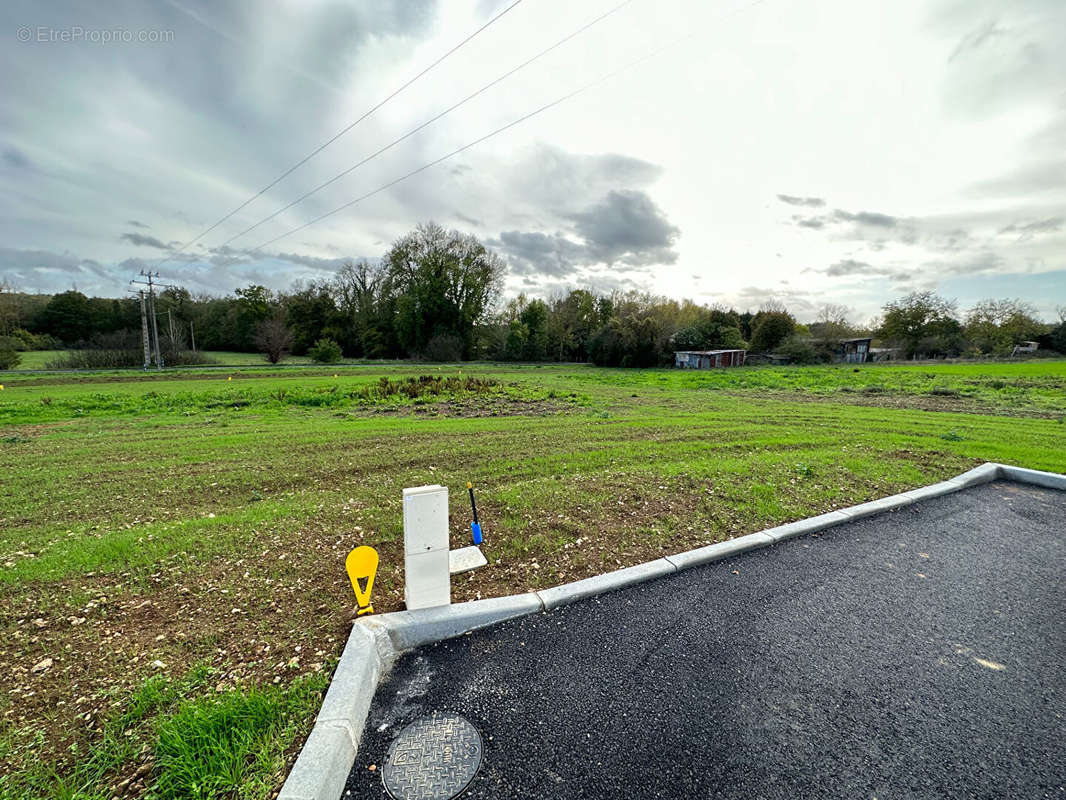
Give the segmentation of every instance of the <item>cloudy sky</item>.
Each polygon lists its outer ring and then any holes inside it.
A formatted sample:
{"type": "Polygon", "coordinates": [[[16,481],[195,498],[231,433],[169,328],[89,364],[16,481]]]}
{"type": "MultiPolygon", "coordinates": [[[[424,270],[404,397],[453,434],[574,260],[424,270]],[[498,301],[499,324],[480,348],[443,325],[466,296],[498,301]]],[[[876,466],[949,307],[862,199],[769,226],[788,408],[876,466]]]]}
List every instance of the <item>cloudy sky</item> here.
{"type": "Polygon", "coordinates": [[[825,301],[848,305],[860,321],[908,290],[933,288],[968,305],[982,297],[1022,297],[1049,319],[1066,298],[1066,3],[1058,0],[636,0],[382,154],[242,236],[233,237],[497,78],[619,3],[524,0],[436,68],[191,247],[181,248],[514,1],[508,0],[391,0],[227,2],[5,2],[0,13],[0,278],[26,291],[79,290],[118,297],[136,270],[148,265],[193,290],[226,293],[255,281],[276,288],[328,276],[345,259],[380,256],[390,242],[424,220],[476,234],[509,262],[508,291],[544,295],[569,287],[634,288],[751,308],[777,297],[806,319],[825,301]],[[283,239],[271,240],[613,72],[613,77],[475,146],[283,239]]]}

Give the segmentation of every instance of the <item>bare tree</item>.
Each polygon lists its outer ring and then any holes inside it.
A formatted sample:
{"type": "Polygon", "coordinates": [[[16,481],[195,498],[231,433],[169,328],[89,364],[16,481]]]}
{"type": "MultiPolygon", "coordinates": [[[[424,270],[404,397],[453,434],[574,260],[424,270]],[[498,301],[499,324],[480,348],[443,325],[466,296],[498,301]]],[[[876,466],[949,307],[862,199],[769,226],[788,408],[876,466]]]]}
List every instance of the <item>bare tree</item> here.
{"type": "Polygon", "coordinates": [[[277,315],[260,322],[256,328],[255,341],[256,346],[266,357],[271,364],[278,364],[290,351],[293,340],[292,334],[282,317],[277,315]]]}

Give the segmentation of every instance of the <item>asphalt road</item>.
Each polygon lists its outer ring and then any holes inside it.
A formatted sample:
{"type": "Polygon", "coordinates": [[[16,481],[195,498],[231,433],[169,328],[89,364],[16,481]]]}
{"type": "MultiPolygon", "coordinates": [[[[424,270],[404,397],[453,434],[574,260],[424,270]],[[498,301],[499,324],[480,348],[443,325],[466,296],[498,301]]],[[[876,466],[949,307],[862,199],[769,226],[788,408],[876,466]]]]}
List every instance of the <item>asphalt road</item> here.
{"type": "Polygon", "coordinates": [[[428,647],[404,656],[378,690],[347,788],[351,797],[386,798],[380,771],[389,743],[406,723],[433,711],[456,711],[474,724],[484,739],[484,763],[464,797],[479,798],[1066,798],[1066,495],[1029,486],[998,482],[920,504],[428,647]]]}

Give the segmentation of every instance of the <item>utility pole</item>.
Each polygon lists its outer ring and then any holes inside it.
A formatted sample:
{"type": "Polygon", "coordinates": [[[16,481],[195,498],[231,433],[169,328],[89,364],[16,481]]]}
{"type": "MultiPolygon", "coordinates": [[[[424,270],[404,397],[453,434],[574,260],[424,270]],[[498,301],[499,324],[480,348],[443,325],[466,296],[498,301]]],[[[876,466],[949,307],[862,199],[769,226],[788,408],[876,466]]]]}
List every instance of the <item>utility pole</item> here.
{"type": "Polygon", "coordinates": [[[141,327],[143,347],[143,368],[146,372],[150,367],[151,363],[151,349],[145,295],[144,290],[138,290],[128,289],[127,291],[138,295],[141,315],[141,327]]]}
{"type": "Polygon", "coordinates": [[[194,329],[194,324],[191,318],[189,321],[190,330],[191,346],[192,352],[196,352],[195,334],[194,329]]]}
{"type": "Polygon", "coordinates": [[[155,289],[156,285],[152,279],[159,277],[159,273],[146,272],[142,269],[139,276],[147,280],[138,280],[134,279],[131,283],[142,284],[148,286],[148,310],[151,320],[151,328],[154,345],[155,358],[157,370],[163,369],[163,362],[160,347],[157,316],[154,302],[155,298],[155,289]]]}
{"type": "Polygon", "coordinates": [[[148,371],[151,361],[150,340],[144,291],[139,289],[138,293],[140,302],[140,306],[142,327],[143,353],[143,367],[144,371],[148,371]]]}
{"type": "Polygon", "coordinates": [[[172,309],[167,309],[168,317],[168,325],[171,345],[176,351],[177,347],[174,326],[172,315],[172,309]]]}

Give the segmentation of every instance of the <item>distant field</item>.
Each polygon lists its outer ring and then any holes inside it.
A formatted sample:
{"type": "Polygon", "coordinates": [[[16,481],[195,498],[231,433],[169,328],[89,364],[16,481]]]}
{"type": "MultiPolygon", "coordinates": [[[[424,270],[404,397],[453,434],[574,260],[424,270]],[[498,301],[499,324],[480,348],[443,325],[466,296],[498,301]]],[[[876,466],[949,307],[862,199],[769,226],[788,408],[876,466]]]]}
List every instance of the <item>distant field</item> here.
{"type": "MultiPolygon", "coordinates": [[[[988,460],[1066,472],[1066,361],[1024,363],[754,368],[715,371],[607,370],[582,366],[398,365],[277,371],[268,369],[152,374],[6,376],[0,398],[0,720],[0,799],[58,796],[57,785],[89,787],[69,797],[111,797],[111,786],[134,774],[163,798],[174,774],[208,759],[172,750],[175,729],[191,742],[225,712],[249,749],[232,755],[247,797],[269,797],[314,716],[315,701],[345,640],[352,597],[342,558],[359,543],[378,547],[383,562],[374,591],[374,607],[385,612],[402,607],[401,489],[438,482],[452,489],[452,546],[468,542],[467,479],[476,485],[490,567],[454,581],[454,601],[541,588],[929,483],[988,460]],[[432,376],[410,390],[403,378],[432,376]]],[[[208,738],[211,747],[242,747],[208,738]]]]}
{"type": "MultiPolygon", "coordinates": [[[[255,366],[270,366],[263,355],[255,353],[248,353],[224,351],[204,351],[204,355],[222,365],[255,366]]],[[[40,369],[45,369],[49,363],[53,362],[62,357],[66,351],[57,350],[53,351],[32,351],[20,353],[22,357],[18,368],[19,370],[40,369]]],[[[286,364],[308,364],[313,363],[309,357],[303,356],[289,356],[281,363],[286,364]]]]}
{"type": "Polygon", "coordinates": [[[62,357],[65,351],[59,350],[52,350],[48,351],[30,351],[20,353],[21,358],[17,369],[21,370],[34,369],[44,369],[48,363],[62,357]]]}

